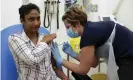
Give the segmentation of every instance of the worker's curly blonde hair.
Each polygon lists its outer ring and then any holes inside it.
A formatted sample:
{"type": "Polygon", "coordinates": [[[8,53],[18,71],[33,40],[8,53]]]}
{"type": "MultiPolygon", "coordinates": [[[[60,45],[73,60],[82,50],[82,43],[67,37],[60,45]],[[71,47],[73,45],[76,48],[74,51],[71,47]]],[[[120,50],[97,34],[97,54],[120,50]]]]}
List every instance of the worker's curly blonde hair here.
{"type": "Polygon", "coordinates": [[[63,22],[65,20],[69,21],[67,22],[71,24],[74,26],[75,26],[79,21],[81,25],[84,26],[87,21],[87,15],[83,9],[82,6],[77,5],[73,5],[75,6],[72,6],[69,8],[68,9],[62,17],[63,22]]]}

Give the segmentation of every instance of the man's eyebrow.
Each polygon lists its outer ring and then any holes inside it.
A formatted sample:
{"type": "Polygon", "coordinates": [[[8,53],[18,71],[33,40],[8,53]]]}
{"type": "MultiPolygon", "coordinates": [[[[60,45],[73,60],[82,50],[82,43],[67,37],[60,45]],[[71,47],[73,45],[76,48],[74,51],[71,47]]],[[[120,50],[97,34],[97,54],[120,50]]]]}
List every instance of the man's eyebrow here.
{"type": "Polygon", "coordinates": [[[40,18],[40,16],[35,17],[31,16],[28,18],[40,18]]]}
{"type": "Polygon", "coordinates": [[[34,19],[36,17],[30,16],[29,19],[34,19]]]}

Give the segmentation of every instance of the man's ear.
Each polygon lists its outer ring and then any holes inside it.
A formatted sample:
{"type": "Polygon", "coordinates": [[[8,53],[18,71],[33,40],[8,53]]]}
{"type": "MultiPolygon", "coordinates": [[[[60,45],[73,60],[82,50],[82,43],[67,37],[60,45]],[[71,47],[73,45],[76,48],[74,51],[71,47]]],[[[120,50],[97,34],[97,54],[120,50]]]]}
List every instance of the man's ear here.
{"type": "Polygon", "coordinates": [[[21,17],[20,22],[23,24],[24,21],[21,17]]]}

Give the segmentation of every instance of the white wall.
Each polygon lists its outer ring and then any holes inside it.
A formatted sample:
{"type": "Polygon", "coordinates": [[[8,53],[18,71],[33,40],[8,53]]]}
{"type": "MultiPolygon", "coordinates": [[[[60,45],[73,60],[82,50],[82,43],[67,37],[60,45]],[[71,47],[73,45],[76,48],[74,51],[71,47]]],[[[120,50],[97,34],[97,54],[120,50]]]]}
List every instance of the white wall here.
{"type": "MultiPolygon", "coordinates": [[[[133,30],[133,8],[132,10],[133,4],[133,0],[123,0],[122,4],[121,4],[119,9],[118,10],[116,15],[117,19],[117,21],[118,21],[123,24],[131,30],[133,30]]],[[[98,16],[101,15],[111,15],[113,13],[114,9],[114,7],[115,9],[117,5],[120,0],[91,0],[92,4],[97,4],[98,6],[98,12],[92,12],[94,13],[90,12],[89,15],[89,20],[94,21],[98,21],[98,16]]]]}
{"type": "Polygon", "coordinates": [[[131,30],[133,31],[133,0],[123,0],[123,2],[118,12],[117,17],[118,21],[125,25],[127,27],[131,30]]]}
{"type": "MultiPolygon", "coordinates": [[[[122,2],[119,9],[118,8],[118,13],[116,15],[118,21],[123,24],[131,30],[133,30],[133,0],[122,0],[122,2]]],[[[111,14],[113,9],[114,8],[115,8],[117,4],[120,0],[110,0],[112,1],[108,0],[108,4],[107,2],[108,6],[108,11],[107,9],[108,14],[111,14]]]]}
{"type": "Polygon", "coordinates": [[[12,0],[14,1],[10,0],[1,0],[1,8],[2,6],[1,11],[1,27],[2,29],[14,24],[16,24],[20,22],[19,19],[19,15],[18,8],[22,5],[22,1],[20,0],[12,0]]]}
{"type": "Polygon", "coordinates": [[[100,0],[91,0],[91,3],[94,4],[98,5],[98,12],[89,12],[88,15],[88,20],[93,21],[98,21],[98,16],[100,13],[100,8],[101,4],[100,6],[100,0]]]}

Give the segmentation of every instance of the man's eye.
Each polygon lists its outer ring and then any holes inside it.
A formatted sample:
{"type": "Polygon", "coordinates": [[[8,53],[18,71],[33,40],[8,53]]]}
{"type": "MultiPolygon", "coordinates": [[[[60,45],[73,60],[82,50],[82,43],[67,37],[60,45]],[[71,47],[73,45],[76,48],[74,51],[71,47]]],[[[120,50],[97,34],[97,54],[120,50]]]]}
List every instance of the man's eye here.
{"type": "Polygon", "coordinates": [[[28,19],[32,22],[33,20],[34,22],[34,18],[33,18],[28,19]]]}

